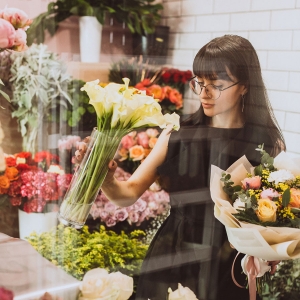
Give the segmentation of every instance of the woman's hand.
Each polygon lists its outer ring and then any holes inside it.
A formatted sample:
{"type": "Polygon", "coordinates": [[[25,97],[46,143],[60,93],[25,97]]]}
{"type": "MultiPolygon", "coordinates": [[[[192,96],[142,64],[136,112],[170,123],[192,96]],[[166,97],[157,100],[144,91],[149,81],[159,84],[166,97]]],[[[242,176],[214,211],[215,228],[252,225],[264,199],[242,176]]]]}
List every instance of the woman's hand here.
{"type": "Polygon", "coordinates": [[[269,266],[271,266],[270,274],[272,275],[275,274],[277,267],[277,265],[282,261],[278,260],[276,261],[268,261],[269,266]]]}
{"type": "Polygon", "coordinates": [[[108,172],[104,180],[102,185],[107,185],[113,182],[114,178],[114,175],[118,165],[117,165],[116,161],[112,160],[111,160],[108,165],[108,172]]]}

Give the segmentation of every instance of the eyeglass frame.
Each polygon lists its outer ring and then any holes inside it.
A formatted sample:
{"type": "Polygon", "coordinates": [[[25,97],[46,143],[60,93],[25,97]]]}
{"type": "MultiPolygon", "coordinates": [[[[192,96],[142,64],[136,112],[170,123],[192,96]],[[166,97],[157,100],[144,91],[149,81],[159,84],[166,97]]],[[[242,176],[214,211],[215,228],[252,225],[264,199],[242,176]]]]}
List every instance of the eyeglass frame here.
{"type": "Polygon", "coordinates": [[[222,90],[223,91],[229,89],[229,88],[234,86],[240,83],[240,81],[237,82],[233,84],[228,87],[221,89],[217,86],[213,84],[209,84],[205,86],[203,85],[201,86],[199,82],[196,80],[194,80],[197,76],[195,76],[190,79],[189,80],[189,86],[194,93],[194,94],[199,95],[202,93],[203,88],[205,88],[205,92],[207,96],[208,97],[213,100],[216,100],[220,98],[222,90]],[[208,95],[206,91],[207,86],[209,86],[210,85],[214,87],[219,90],[220,94],[218,98],[213,98],[208,95]],[[196,93],[194,89],[191,88],[190,84],[192,80],[193,80],[199,85],[201,89],[199,94],[196,93]]]}

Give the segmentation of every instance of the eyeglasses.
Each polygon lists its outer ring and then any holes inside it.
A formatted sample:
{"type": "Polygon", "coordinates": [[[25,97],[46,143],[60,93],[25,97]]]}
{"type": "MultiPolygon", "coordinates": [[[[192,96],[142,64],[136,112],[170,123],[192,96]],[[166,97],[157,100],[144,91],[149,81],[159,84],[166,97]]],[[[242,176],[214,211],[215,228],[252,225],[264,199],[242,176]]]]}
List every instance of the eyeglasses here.
{"type": "Polygon", "coordinates": [[[221,95],[221,92],[234,86],[238,84],[240,82],[237,82],[233,84],[228,87],[222,89],[215,85],[211,84],[209,84],[205,86],[197,81],[196,78],[196,76],[195,76],[189,80],[189,86],[193,92],[197,95],[200,95],[204,87],[207,97],[208,97],[213,100],[214,100],[218,99],[221,95]]]}

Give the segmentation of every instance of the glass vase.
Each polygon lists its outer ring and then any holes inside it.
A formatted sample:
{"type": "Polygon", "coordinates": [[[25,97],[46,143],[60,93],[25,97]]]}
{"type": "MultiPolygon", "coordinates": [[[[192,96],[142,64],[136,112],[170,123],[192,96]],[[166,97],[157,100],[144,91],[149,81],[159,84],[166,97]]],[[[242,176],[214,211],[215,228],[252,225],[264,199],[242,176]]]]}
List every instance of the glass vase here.
{"type": "Polygon", "coordinates": [[[113,159],[120,143],[122,136],[113,135],[110,130],[109,133],[101,132],[94,128],[84,156],[80,164],[74,174],[72,180],[61,205],[58,216],[59,221],[63,224],[78,229],[82,228],[86,221],[93,203],[97,196],[108,171],[108,167],[109,161],[113,159]]]}

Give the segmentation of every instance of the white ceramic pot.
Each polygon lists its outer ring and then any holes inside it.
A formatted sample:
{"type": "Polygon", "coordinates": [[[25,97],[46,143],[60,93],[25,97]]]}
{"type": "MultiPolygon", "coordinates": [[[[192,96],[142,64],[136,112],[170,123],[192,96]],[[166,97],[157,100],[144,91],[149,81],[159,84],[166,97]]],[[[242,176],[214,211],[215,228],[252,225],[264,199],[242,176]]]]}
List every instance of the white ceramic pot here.
{"type": "Polygon", "coordinates": [[[80,40],[80,50],[81,62],[96,63],[100,61],[101,39],[102,35],[102,26],[96,18],[91,16],[84,16],[79,18],[80,40]]]}
{"type": "Polygon", "coordinates": [[[20,239],[24,239],[30,235],[30,233],[34,232],[34,231],[39,234],[43,232],[45,232],[49,231],[58,224],[57,216],[57,212],[37,213],[27,213],[19,209],[18,216],[19,214],[19,235],[20,239]]]}

